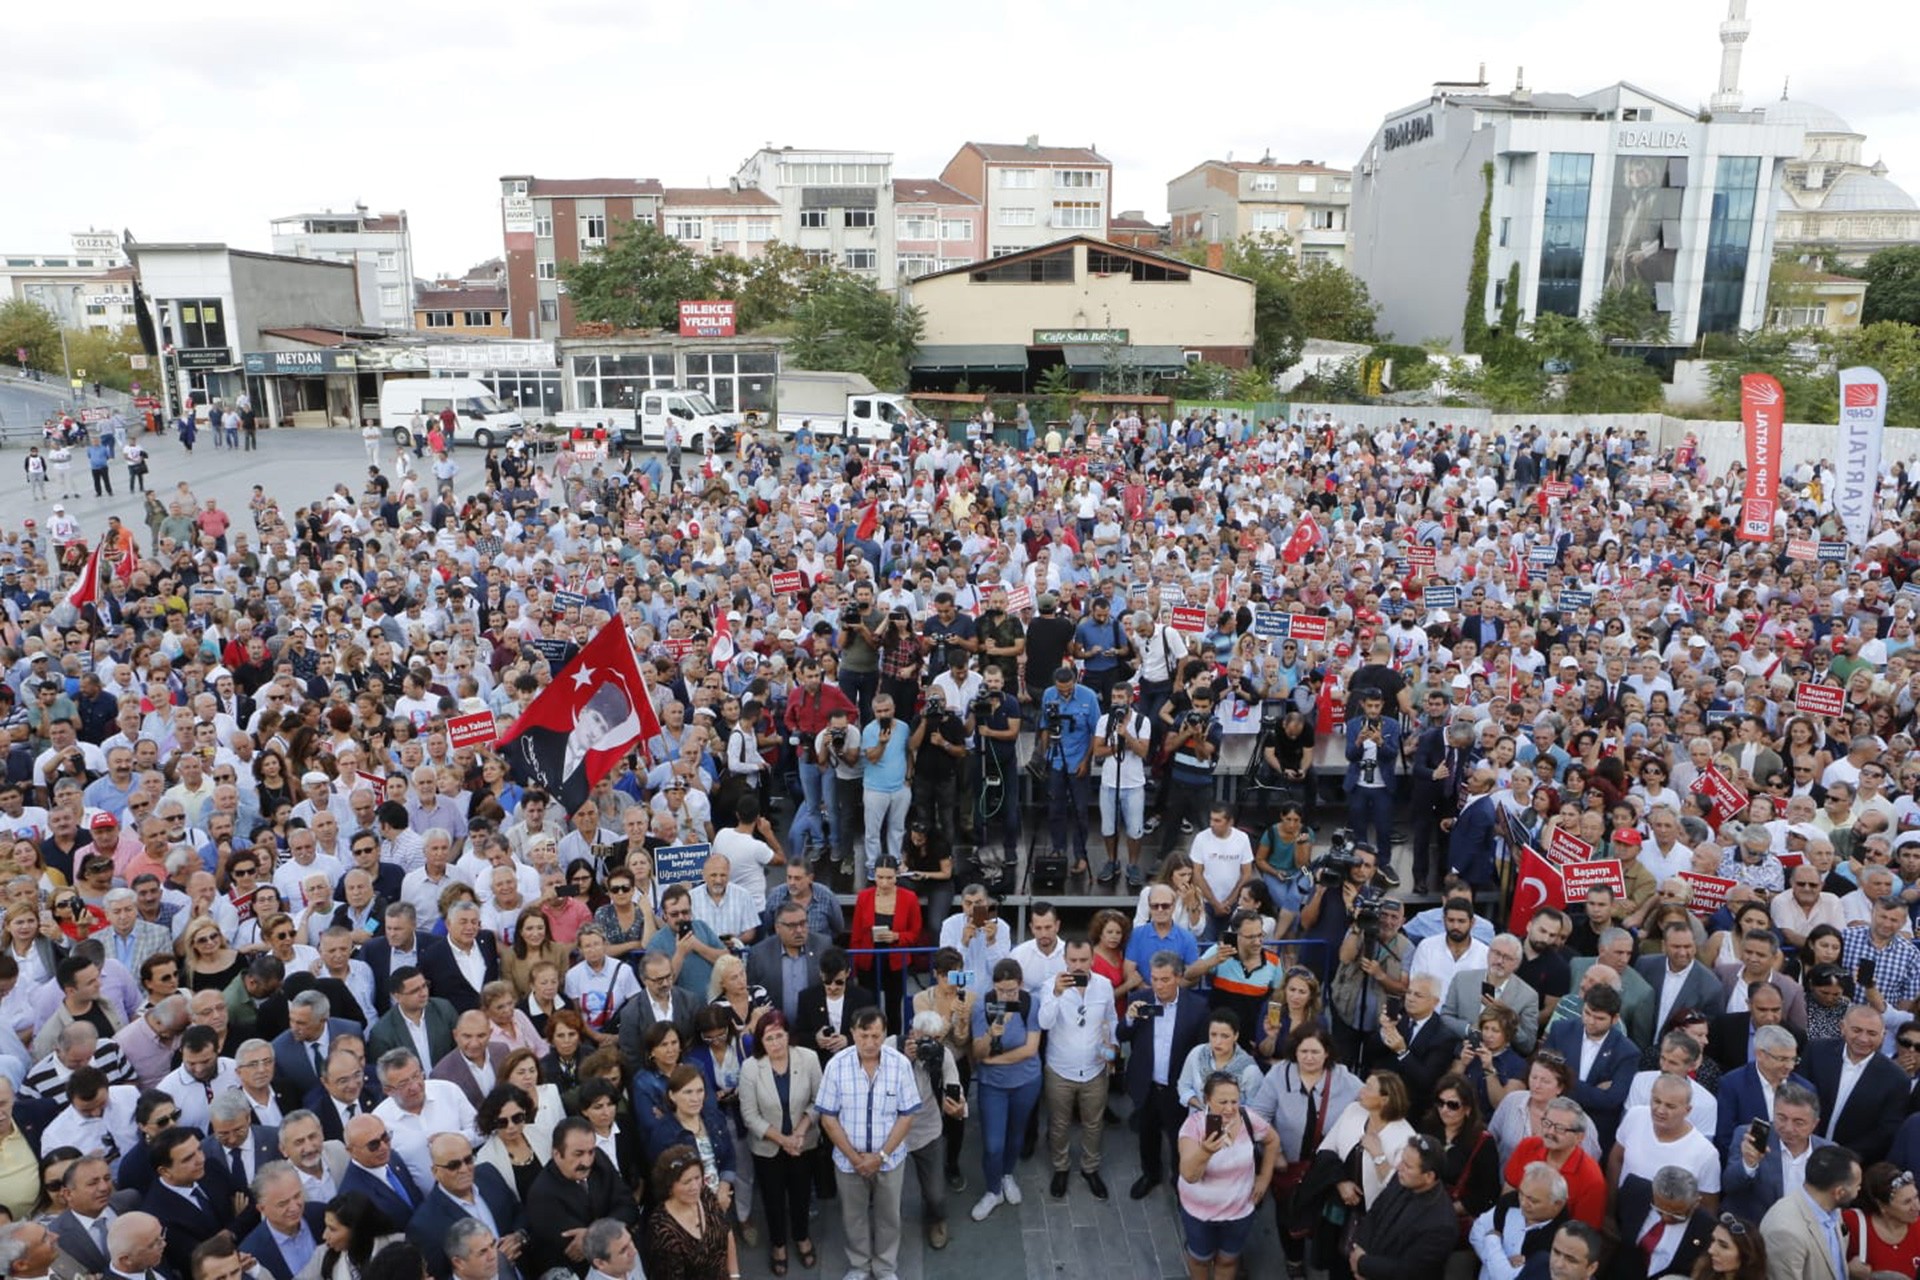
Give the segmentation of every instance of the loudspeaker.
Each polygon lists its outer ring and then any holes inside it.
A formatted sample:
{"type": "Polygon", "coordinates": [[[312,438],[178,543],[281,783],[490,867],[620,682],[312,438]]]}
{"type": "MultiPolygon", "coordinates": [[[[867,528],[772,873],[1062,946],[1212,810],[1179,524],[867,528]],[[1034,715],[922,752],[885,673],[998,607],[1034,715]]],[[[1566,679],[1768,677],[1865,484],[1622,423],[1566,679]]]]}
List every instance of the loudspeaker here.
{"type": "Polygon", "coordinates": [[[1063,894],[1067,886],[1069,859],[1064,851],[1054,850],[1044,853],[1034,852],[1030,878],[1032,894],[1036,897],[1044,895],[1051,896],[1063,894]]]}

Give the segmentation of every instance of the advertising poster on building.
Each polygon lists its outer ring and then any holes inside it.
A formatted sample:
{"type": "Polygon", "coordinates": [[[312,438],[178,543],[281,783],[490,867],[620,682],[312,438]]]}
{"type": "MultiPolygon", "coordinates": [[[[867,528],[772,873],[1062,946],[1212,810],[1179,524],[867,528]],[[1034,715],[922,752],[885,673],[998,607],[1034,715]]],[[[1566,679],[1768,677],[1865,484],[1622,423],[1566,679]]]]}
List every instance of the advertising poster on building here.
{"type": "Polygon", "coordinates": [[[1674,281],[1686,158],[1660,155],[1630,154],[1617,157],[1611,206],[1605,289],[1643,289],[1658,298],[1674,281]]]}

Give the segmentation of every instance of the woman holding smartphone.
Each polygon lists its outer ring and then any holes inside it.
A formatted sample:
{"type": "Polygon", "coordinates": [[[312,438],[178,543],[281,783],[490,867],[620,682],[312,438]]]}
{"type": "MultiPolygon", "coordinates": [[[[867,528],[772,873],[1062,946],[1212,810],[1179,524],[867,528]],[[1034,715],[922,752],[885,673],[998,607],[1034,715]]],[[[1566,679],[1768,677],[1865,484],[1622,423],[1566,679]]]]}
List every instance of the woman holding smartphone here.
{"type": "Polygon", "coordinates": [[[917,946],[924,926],[917,893],[899,886],[900,865],[890,854],[876,862],[872,884],[858,895],[851,925],[855,969],[866,979],[861,983],[876,993],[890,1026],[898,1022],[902,1007],[908,955],[896,949],[917,946]]]}
{"type": "MultiPolygon", "coordinates": [[[[933,957],[934,984],[916,993],[912,1001],[914,1013],[935,1012],[945,1019],[948,1028],[944,1043],[952,1052],[958,1067],[958,1079],[963,1095],[972,1078],[972,1005],[974,994],[967,986],[969,977],[962,954],[956,948],[942,947],[933,957]]],[[[943,1117],[945,1174],[950,1191],[961,1191],[966,1185],[958,1163],[966,1128],[964,1118],[943,1117]]]]}
{"type": "Polygon", "coordinates": [[[1217,1071],[1205,1079],[1202,1108],[1190,1114],[1179,1130],[1179,1177],[1176,1185],[1190,1276],[1233,1280],[1251,1233],[1256,1206],[1265,1198],[1271,1183],[1280,1147],[1269,1124],[1243,1106],[1240,1080],[1232,1074],[1217,1071]]]}

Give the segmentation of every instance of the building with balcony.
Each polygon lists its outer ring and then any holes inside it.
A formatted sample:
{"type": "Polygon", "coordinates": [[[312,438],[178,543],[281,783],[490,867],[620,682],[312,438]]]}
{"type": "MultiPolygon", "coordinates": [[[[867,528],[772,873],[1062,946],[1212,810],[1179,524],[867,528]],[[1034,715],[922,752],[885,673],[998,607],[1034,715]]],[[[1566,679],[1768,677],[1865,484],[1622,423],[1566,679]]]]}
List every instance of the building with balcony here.
{"type": "Polygon", "coordinates": [[[580,261],[605,245],[618,226],[639,220],[658,226],[664,189],[659,180],[618,178],[542,179],[529,175],[508,175],[501,179],[508,321],[511,336],[522,338],[554,338],[573,334],[576,319],[560,278],[562,264],[580,261]]]}
{"type": "Polygon", "coordinates": [[[414,265],[407,212],[371,213],[366,205],[356,203],[349,211],[294,214],[272,220],[270,225],[272,253],[279,255],[353,264],[356,272],[362,311],[368,324],[401,331],[413,324],[412,287],[414,265]]]}
{"type": "Polygon", "coordinates": [[[891,153],[774,147],[769,144],[745,159],[732,181],[742,188],[758,191],[771,198],[778,209],[778,239],[796,247],[815,263],[840,267],[871,279],[882,289],[893,289],[897,276],[895,255],[896,233],[891,153]]]}
{"type": "Polygon", "coordinates": [[[1248,235],[1283,233],[1290,239],[1301,261],[1346,266],[1349,210],[1352,199],[1351,173],[1312,161],[1289,164],[1277,163],[1268,156],[1254,162],[1207,160],[1167,183],[1171,241],[1177,246],[1199,241],[1227,243],[1248,235]]]}
{"type": "Polygon", "coordinates": [[[93,231],[72,234],[68,252],[51,254],[25,253],[0,255],[0,299],[13,298],[33,302],[49,312],[63,329],[113,330],[135,323],[133,279],[116,233],[93,231]]]}
{"type": "Polygon", "coordinates": [[[473,336],[512,337],[507,311],[507,290],[501,286],[446,289],[421,289],[414,299],[413,327],[426,332],[430,336],[473,336]]]}
{"type": "Polygon", "coordinates": [[[1385,117],[1356,163],[1352,199],[1352,266],[1381,305],[1380,328],[1416,340],[1439,338],[1458,345],[1483,207],[1490,221],[1485,295],[1470,300],[1497,327],[1512,277],[1523,324],[1541,313],[1586,316],[1609,289],[1643,290],[1669,323],[1668,344],[1687,347],[1706,333],[1733,333],[1765,324],[1775,222],[1788,167],[1803,151],[1804,125],[1737,110],[1701,113],[1623,81],[1581,95],[1516,88],[1510,92],[1491,91],[1483,77],[1478,82],[1435,84],[1427,98],[1385,117]]]}
{"type": "Polygon", "coordinates": [[[779,238],[780,203],[767,193],[735,183],[721,188],[666,188],[661,202],[660,223],[662,231],[699,256],[729,254],[749,260],[759,257],[768,243],[779,238]]]}
{"type": "Polygon", "coordinates": [[[985,255],[985,229],[982,209],[977,201],[938,179],[894,179],[893,188],[895,208],[897,275],[902,285],[924,275],[981,260],[985,255]]]}
{"type": "Polygon", "coordinates": [[[1035,134],[1021,144],[965,142],[940,174],[940,181],[976,200],[985,211],[986,257],[996,257],[1043,245],[1077,234],[1107,239],[1111,207],[1112,163],[1091,147],[1044,147],[1035,134]]]}

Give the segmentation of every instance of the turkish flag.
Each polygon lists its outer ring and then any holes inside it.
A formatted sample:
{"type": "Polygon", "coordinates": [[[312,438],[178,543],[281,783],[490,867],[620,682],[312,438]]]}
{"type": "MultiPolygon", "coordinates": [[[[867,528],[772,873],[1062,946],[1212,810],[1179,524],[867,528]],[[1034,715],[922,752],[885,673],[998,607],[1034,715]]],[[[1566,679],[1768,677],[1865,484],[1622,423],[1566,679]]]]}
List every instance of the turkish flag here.
{"type": "Polygon", "coordinates": [[[624,624],[615,618],[604,625],[509,727],[495,747],[521,785],[544,787],[569,813],[583,803],[594,786],[638,746],[642,746],[662,731],[624,624]]]}
{"type": "Polygon", "coordinates": [[[736,649],[731,633],[729,613],[725,607],[715,609],[714,634],[710,649],[710,665],[717,671],[724,671],[735,655],[736,649]]]}
{"type": "Polygon", "coordinates": [[[1297,563],[1316,548],[1322,542],[1319,527],[1310,515],[1305,515],[1295,528],[1282,549],[1282,557],[1289,563],[1297,563]]]}
{"type": "Polygon", "coordinates": [[[92,552],[82,567],[64,602],[76,609],[81,609],[98,599],[101,587],[100,574],[102,555],[105,546],[104,539],[92,552]]]}
{"type": "Polygon", "coordinates": [[[1564,896],[1563,874],[1529,843],[1520,852],[1518,881],[1514,892],[1508,930],[1518,936],[1524,936],[1534,913],[1543,906],[1558,906],[1564,896]]]}
{"type": "Polygon", "coordinates": [[[870,503],[862,515],[854,535],[856,540],[862,541],[871,540],[878,528],[878,511],[879,503],[877,499],[870,503]]]}
{"type": "Polygon", "coordinates": [[[1508,569],[1517,579],[1517,589],[1521,591],[1528,590],[1530,583],[1528,568],[1528,557],[1522,554],[1518,549],[1510,551],[1508,569]]]}

